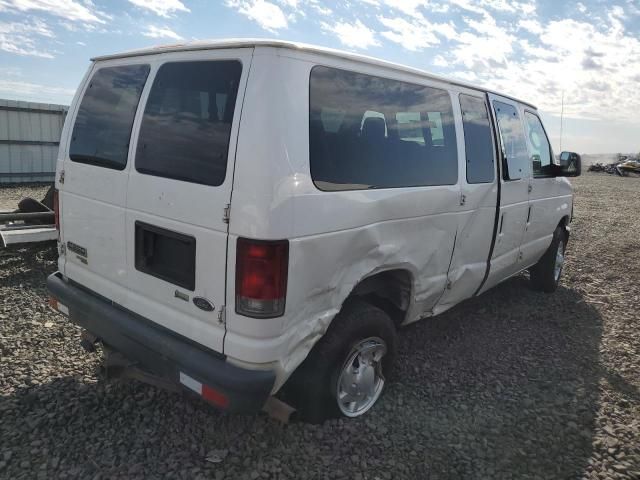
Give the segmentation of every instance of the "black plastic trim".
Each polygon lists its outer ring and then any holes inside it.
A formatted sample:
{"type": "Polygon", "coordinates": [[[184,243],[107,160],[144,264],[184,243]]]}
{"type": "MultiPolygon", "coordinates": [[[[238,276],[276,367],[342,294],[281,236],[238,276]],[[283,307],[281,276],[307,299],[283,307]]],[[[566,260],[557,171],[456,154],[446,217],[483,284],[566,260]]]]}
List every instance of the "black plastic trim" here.
{"type": "Polygon", "coordinates": [[[177,286],[193,291],[195,290],[196,274],[196,238],[191,236],[139,221],[135,221],[135,266],[137,270],[177,286]],[[162,262],[162,258],[155,255],[155,249],[156,239],[172,242],[172,250],[168,257],[171,262],[178,260],[179,268],[167,268],[167,262],[162,262]]]}
{"type": "Polygon", "coordinates": [[[254,412],[260,410],[269,396],[275,380],[275,372],[268,370],[251,370],[238,367],[226,362],[223,355],[210,350],[176,334],[169,334],[167,330],[149,320],[127,311],[105,298],[86,289],[64,280],[58,271],[47,278],[47,287],[52,296],[69,308],[69,320],[84,328],[108,345],[152,372],[177,383],[181,372],[186,374],[198,381],[209,386],[226,395],[229,400],[227,411],[236,412],[254,412]]]}

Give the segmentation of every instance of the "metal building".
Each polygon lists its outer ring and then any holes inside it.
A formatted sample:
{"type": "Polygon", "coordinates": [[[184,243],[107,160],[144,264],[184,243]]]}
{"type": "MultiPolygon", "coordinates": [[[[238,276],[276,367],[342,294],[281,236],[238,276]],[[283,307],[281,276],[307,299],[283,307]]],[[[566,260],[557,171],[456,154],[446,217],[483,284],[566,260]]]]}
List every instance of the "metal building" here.
{"type": "Polygon", "coordinates": [[[55,174],[55,165],[62,128],[68,110],[67,106],[0,99],[0,183],[53,182],[55,174]]]}

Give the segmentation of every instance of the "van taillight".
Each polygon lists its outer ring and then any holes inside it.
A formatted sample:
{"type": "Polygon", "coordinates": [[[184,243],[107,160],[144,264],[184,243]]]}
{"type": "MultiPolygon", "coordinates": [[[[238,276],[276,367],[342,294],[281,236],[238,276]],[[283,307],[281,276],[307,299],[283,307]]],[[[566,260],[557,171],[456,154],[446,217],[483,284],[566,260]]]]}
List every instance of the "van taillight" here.
{"type": "Polygon", "coordinates": [[[284,315],[287,285],[289,244],[287,240],[279,241],[266,241],[238,238],[236,252],[236,313],[243,315],[258,318],[269,318],[284,315]]]}
{"type": "Polygon", "coordinates": [[[59,215],[60,217],[59,206],[59,193],[57,189],[55,189],[53,195],[53,204],[54,212],[55,226],[56,230],[60,230],[60,220],[59,215]]]}

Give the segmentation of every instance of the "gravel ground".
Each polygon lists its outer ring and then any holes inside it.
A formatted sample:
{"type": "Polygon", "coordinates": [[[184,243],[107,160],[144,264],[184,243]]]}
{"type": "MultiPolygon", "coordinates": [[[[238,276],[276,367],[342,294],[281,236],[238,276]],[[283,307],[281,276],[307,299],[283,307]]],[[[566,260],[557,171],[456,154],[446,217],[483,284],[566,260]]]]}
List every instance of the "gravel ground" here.
{"type": "MultiPolygon", "coordinates": [[[[568,260],[561,289],[551,296],[531,291],[523,274],[501,285],[479,298],[473,299],[436,318],[407,327],[400,336],[397,376],[376,408],[363,419],[330,421],[321,426],[298,424],[283,425],[263,415],[245,416],[222,415],[194,397],[162,391],[133,381],[106,381],[98,372],[98,355],[85,353],[79,346],[78,330],[46,307],[45,276],[55,269],[55,248],[33,247],[0,252],[0,474],[6,478],[105,478],[158,477],[236,479],[278,478],[421,479],[499,478],[503,479],[640,478],[640,289],[640,179],[587,174],[575,180],[577,199],[568,260]]],[[[0,191],[5,200],[16,200],[14,189],[0,191]]]]}
{"type": "Polygon", "coordinates": [[[13,210],[17,208],[17,204],[23,197],[32,197],[39,201],[43,199],[49,187],[49,184],[19,184],[7,186],[0,185],[0,211],[9,210],[13,210]]]}

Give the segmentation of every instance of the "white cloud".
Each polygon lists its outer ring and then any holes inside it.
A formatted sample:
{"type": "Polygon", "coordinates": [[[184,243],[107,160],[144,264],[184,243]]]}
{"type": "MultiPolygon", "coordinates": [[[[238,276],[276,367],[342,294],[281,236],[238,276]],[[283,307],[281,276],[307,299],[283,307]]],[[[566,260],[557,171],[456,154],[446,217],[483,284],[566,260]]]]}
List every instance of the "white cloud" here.
{"type": "Polygon", "coordinates": [[[418,7],[427,5],[429,1],[425,0],[384,0],[385,4],[390,7],[398,10],[408,15],[416,15],[418,7]]]}
{"type": "Polygon", "coordinates": [[[518,22],[518,27],[528,31],[534,34],[541,34],[544,30],[540,22],[534,19],[523,19],[518,22]]]}
{"type": "Polygon", "coordinates": [[[328,16],[326,15],[330,15],[333,13],[332,9],[328,7],[325,5],[321,4],[319,0],[309,0],[309,4],[313,10],[314,10],[321,15],[328,16]]]}
{"type": "Polygon", "coordinates": [[[181,0],[129,0],[129,2],[140,8],[148,10],[162,17],[168,18],[175,13],[180,12],[190,12],[190,10],[183,4],[181,0]]]}
{"type": "Polygon", "coordinates": [[[26,56],[33,56],[45,58],[54,58],[53,54],[47,51],[38,49],[36,45],[36,37],[54,38],[54,34],[44,22],[38,20],[34,20],[30,22],[0,22],[0,50],[14,54],[26,56]]]}
{"type": "Polygon", "coordinates": [[[377,20],[388,29],[380,34],[389,40],[394,42],[411,51],[418,51],[441,43],[440,37],[447,39],[454,39],[458,35],[454,25],[451,23],[437,23],[429,21],[421,13],[416,13],[408,20],[402,17],[388,18],[380,15],[377,20]]]}
{"type": "Polygon", "coordinates": [[[260,25],[263,29],[274,32],[288,27],[288,21],[282,9],[276,4],[263,0],[227,0],[226,5],[237,10],[240,13],[246,16],[260,25]]]}
{"type": "Polygon", "coordinates": [[[470,18],[464,20],[469,30],[459,33],[455,38],[456,45],[452,49],[452,53],[455,60],[466,67],[478,72],[493,71],[498,67],[506,67],[508,63],[508,56],[512,53],[515,37],[504,28],[498,25],[494,17],[485,12],[481,20],[470,18]]]}
{"type": "Polygon", "coordinates": [[[61,97],[68,105],[76,90],[62,87],[56,87],[26,82],[19,80],[10,80],[0,78],[0,97],[5,98],[41,102],[60,102],[61,97]]]}
{"type": "Polygon", "coordinates": [[[439,67],[447,67],[449,64],[445,58],[441,55],[436,55],[433,60],[433,65],[439,67]]]}
{"type": "Polygon", "coordinates": [[[149,25],[145,31],[141,34],[149,38],[164,39],[182,40],[184,38],[169,28],[165,26],[166,27],[161,27],[153,25],[149,25]]]}
{"type": "Polygon", "coordinates": [[[418,22],[412,23],[400,17],[392,18],[378,17],[378,19],[388,30],[381,33],[387,39],[394,42],[411,51],[416,51],[440,43],[440,41],[433,32],[433,29],[426,25],[418,22]]]}
{"type": "Polygon", "coordinates": [[[640,67],[640,37],[626,30],[622,19],[627,12],[610,6],[599,22],[583,21],[568,18],[543,22],[532,19],[517,21],[518,30],[513,28],[513,19],[499,22],[486,16],[479,20],[464,20],[471,29],[462,33],[451,49],[451,58],[457,76],[530,101],[547,113],[559,115],[563,90],[564,91],[565,117],[614,121],[637,122],[637,112],[640,108],[640,97],[637,93],[640,67]],[[526,32],[527,38],[515,37],[518,31],[526,32]]]}
{"type": "Polygon", "coordinates": [[[536,10],[536,2],[532,0],[524,1],[492,0],[450,0],[450,3],[464,10],[480,14],[486,14],[488,9],[501,12],[516,13],[520,13],[530,15],[536,10]]]}
{"type": "Polygon", "coordinates": [[[338,22],[334,24],[330,24],[323,22],[321,25],[324,30],[337,36],[341,43],[349,47],[364,49],[373,46],[379,46],[380,44],[376,38],[375,32],[363,24],[359,19],[354,22],[338,22]]]}
{"type": "Polygon", "coordinates": [[[96,10],[90,1],[82,3],[75,0],[0,0],[0,11],[18,11],[23,12],[38,11],[43,12],[72,21],[94,23],[104,23],[107,16],[103,13],[96,10]]]}

